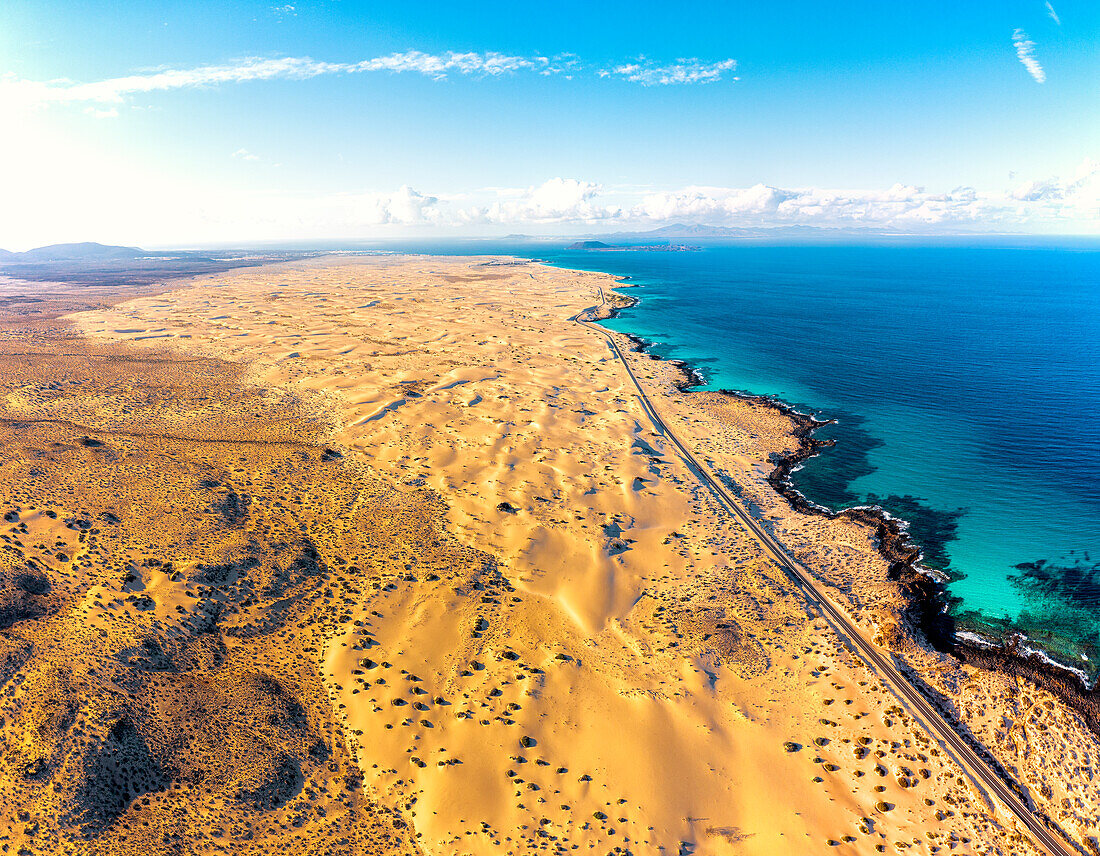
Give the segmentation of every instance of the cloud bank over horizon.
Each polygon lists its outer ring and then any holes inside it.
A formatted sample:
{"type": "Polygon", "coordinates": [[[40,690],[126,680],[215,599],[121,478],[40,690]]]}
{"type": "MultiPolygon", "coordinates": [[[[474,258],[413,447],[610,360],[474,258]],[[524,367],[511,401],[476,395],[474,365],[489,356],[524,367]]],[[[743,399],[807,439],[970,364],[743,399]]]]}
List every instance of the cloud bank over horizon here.
{"type": "MultiPolygon", "coordinates": [[[[764,229],[791,226],[849,230],[854,233],[953,234],[1056,232],[1100,235],[1100,162],[1086,158],[1070,176],[1025,181],[998,193],[963,186],[941,193],[900,183],[884,189],[782,188],[761,183],[743,188],[692,186],[671,190],[623,189],[579,179],[558,177],[524,188],[488,188],[460,193],[429,193],[405,184],[394,190],[307,195],[212,192],[180,187],[133,187],[113,192],[114,205],[103,206],[104,193],[92,186],[62,213],[56,209],[0,211],[0,235],[16,250],[56,241],[88,239],[159,246],[229,241],[378,239],[402,237],[485,237],[520,232],[536,235],[594,234],[618,231],[642,231],[674,224],[764,229]],[[149,217],[148,196],[160,196],[165,216],[149,217]],[[88,223],[98,224],[90,235],[88,223]]],[[[244,150],[232,154],[238,158],[250,157],[244,150]]]]}
{"type": "Polygon", "coordinates": [[[626,193],[594,182],[558,177],[528,188],[492,188],[490,201],[478,203],[477,194],[429,195],[406,185],[392,192],[347,194],[315,200],[318,207],[359,213],[341,219],[352,226],[431,226],[453,229],[481,226],[568,225],[615,228],[654,227],[676,223],[703,225],[759,227],[798,225],[925,231],[937,227],[994,225],[1011,229],[1084,218],[1100,225],[1100,163],[1086,158],[1069,179],[1051,178],[1023,182],[1008,191],[992,193],[965,186],[939,193],[900,183],[886,189],[779,188],[761,183],[745,188],[690,186],[678,190],[626,193]]]}

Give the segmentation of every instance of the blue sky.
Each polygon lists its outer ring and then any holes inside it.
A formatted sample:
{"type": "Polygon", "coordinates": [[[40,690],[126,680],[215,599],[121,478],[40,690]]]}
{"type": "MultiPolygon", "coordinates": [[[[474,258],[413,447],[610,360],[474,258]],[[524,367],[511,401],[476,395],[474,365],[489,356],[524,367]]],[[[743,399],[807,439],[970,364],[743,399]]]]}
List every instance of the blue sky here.
{"type": "Polygon", "coordinates": [[[1093,233],[1100,231],[1100,9],[1096,2],[832,3],[375,3],[317,0],[282,3],[5,1],[0,8],[0,105],[10,124],[0,144],[0,169],[10,202],[0,216],[0,247],[18,248],[46,241],[92,239],[155,245],[265,239],[524,233],[586,233],[685,222],[757,226],[798,224],[918,231],[1015,231],[1093,233]]]}

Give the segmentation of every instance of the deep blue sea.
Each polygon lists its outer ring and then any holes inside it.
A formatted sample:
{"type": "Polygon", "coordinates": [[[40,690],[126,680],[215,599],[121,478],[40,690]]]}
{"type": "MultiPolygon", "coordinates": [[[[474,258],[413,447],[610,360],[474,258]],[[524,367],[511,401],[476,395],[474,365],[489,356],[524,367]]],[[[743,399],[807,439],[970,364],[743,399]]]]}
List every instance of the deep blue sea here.
{"type": "Polygon", "coordinates": [[[685,360],[704,374],[708,386],[779,397],[807,412],[838,420],[815,435],[836,440],[836,446],[809,461],[793,478],[807,498],[833,508],[875,503],[910,522],[911,536],[923,547],[925,564],[947,572],[958,626],[994,637],[1015,626],[1059,659],[1093,674],[1100,663],[1100,242],[974,243],[955,241],[936,244],[799,245],[708,243],[696,252],[566,251],[551,243],[475,245],[466,252],[505,252],[542,258],[556,265],[630,276],[640,303],[606,325],[650,340],[655,354],[685,360]]]}

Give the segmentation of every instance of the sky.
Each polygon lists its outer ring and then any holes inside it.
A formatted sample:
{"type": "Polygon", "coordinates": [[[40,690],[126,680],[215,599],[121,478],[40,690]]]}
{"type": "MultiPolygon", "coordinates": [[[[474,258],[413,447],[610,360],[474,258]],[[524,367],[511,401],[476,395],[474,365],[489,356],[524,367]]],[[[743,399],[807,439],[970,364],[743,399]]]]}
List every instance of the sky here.
{"type": "Polygon", "coordinates": [[[753,227],[804,226],[928,234],[968,232],[1100,234],[1100,5],[1093,0],[968,0],[955,4],[859,2],[514,2],[295,0],[289,3],[123,0],[2,0],[0,15],[0,247],[16,251],[51,242],[88,240],[156,247],[258,242],[525,234],[575,235],[650,229],[674,223],[753,227]]]}

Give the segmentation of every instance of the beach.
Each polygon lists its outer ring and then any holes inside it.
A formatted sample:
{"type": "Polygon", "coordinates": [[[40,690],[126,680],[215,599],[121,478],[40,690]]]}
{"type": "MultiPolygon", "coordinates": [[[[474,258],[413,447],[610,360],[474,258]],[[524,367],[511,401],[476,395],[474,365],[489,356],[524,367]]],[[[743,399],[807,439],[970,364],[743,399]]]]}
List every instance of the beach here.
{"type": "Polygon", "coordinates": [[[93,832],[98,848],[172,853],[183,838],[195,852],[263,852],[310,843],[315,852],[469,854],[589,851],[716,854],[934,852],[1041,853],[1014,816],[953,759],[846,644],[663,433],[653,411],[782,548],[809,570],[865,637],[888,654],[1021,790],[1024,799],[1081,845],[1095,849],[1096,737],[1079,713],[1023,676],[976,668],[927,644],[913,615],[912,579],[899,575],[875,520],[806,513],[775,489],[775,468],[805,449],[806,425],[768,400],[685,390],[684,367],[638,350],[625,334],[611,333],[619,352],[587,324],[630,302],[616,278],[503,257],[387,256],[320,258],[225,272],[74,308],[33,324],[15,317],[3,326],[6,527],[3,715],[13,734],[0,766],[8,841],[36,852],[85,852],[93,832]],[[104,781],[122,796],[103,803],[104,781]]]}

